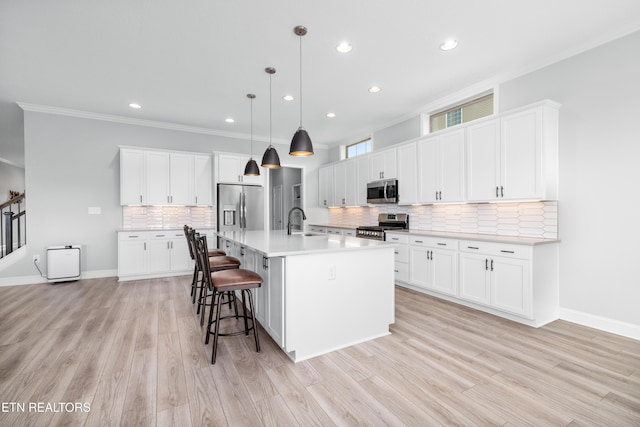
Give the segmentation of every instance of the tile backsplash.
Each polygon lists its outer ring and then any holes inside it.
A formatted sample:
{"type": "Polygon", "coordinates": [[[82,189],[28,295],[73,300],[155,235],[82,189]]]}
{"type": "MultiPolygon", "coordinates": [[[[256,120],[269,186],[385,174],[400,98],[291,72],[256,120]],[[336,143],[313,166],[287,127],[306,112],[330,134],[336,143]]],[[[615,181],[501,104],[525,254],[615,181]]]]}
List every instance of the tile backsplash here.
{"type": "Polygon", "coordinates": [[[215,208],[211,207],[166,206],[123,206],[123,229],[153,228],[182,228],[185,224],[195,228],[210,227],[215,227],[215,208]]]}
{"type": "Polygon", "coordinates": [[[371,207],[337,208],[329,210],[329,224],[352,226],[365,225],[377,225],[377,217],[379,213],[409,213],[409,229],[474,233],[547,238],[558,238],[558,201],[553,201],[535,202],[425,205],[416,206],[386,205],[371,207]]]}

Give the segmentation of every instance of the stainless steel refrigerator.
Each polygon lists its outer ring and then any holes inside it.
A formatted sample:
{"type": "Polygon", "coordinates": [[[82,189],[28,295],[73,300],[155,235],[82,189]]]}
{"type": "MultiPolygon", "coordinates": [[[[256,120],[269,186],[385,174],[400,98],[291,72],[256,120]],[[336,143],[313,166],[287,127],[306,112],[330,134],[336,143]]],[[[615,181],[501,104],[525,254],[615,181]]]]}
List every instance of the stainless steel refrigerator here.
{"type": "Polygon", "coordinates": [[[221,231],[264,230],[264,191],[263,187],[259,186],[236,184],[217,184],[217,229],[221,231]]]}

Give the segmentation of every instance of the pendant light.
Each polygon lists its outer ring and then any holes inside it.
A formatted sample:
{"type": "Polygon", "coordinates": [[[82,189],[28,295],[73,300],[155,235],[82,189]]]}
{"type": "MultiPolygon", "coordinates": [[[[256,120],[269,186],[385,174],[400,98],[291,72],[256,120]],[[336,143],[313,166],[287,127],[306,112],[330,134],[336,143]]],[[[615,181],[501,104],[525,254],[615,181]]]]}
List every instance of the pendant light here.
{"type": "Polygon", "coordinates": [[[292,139],[289,154],[293,156],[308,156],[314,154],[312,143],[307,131],[302,127],[302,37],[307,34],[307,28],[303,26],[296,26],[294,29],[294,33],[300,37],[300,124],[292,139]]]}
{"type": "Polygon", "coordinates": [[[252,158],[253,150],[253,100],[257,96],[254,94],[247,94],[246,96],[250,99],[251,107],[251,139],[251,147],[250,158],[245,167],[244,176],[260,176],[260,171],[256,161],[252,158]]]}
{"type": "Polygon", "coordinates": [[[269,127],[269,145],[264,154],[262,160],[261,166],[268,168],[280,168],[281,166],[279,156],[276,150],[272,145],[272,76],[276,71],[274,67],[265,68],[265,72],[269,75],[269,118],[270,122],[269,127]]]}

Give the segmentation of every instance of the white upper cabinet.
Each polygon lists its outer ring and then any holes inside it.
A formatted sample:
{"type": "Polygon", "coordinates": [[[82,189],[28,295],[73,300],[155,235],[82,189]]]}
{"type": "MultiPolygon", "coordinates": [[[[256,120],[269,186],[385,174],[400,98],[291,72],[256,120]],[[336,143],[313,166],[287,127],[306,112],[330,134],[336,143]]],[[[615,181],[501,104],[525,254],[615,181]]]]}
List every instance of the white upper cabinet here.
{"type": "Polygon", "coordinates": [[[370,181],[385,179],[397,178],[396,149],[390,149],[371,153],[369,156],[369,175],[370,181]]]}
{"type": "Polygon", "coordinates": [[[168,152],[156,152],[150,151],[145,153],[146,186],[145,184],[146,193],[143,201],[148,205],[163,205],[170,204],[170,190],[169,192],[170,178],[169,174],[170,166],[170,157],[168,152]]]}
{"type": "Polygon", "coordinates": [[[332,165],[319,168],[319,206],[324,207],[334,206],[334,169],[332,165]]]}
{"type": "Polygon", "coordinates": [[[333,167],[333,173],[334,195],[333,199],[336,206],[347,206],[347,187],[351,185],[355,185],[355,182],[347,183],[347,166],[351,162],[345,161],[335,164],[333,167]]]}
{"type": "Polygon", "coordinates": [[[463,129],[419,141],[417,154],[418,168],[418,201],[424,203],[451,202],[464,201],[464,129],[463,129]]]}
{"type": "Polygon", "coordinates": [[[547,104],[503,116],[500,118],[467,127],[466,149],[468,165],[467,184],[467,200],[473,201],[544,199],[557,198],[558,114],[557,106],[547,104]]]}
{"type": "Polygon", "coordinates": [[[144,152],[140,150],[126,149],[120,149],[120,193],[122,205],[134,205],[143,203],[144,184],[144,152]]]}
{"type": "Polygon", "coordinates": [[[195,155],[190,153],[121,148],[120,153],[121,205],[211,205],[211,163],[210,156],[204,155],[195,155]],[[199,200],[195,199],[197,189],[199,200]],[[196,162],[199,168],[196,173],[196,162]]]}
{"type": "Polygon", "coordinates": [[[208,206],[213,205],[212,196],[213,198],[212,185],[212,157],[209,155],[194,155],[194,171],[195,181],[194,183],[195,205],[201,205],[208,206]]]}
{"type": "Polygon", "coordinates": [[[262,185],[262,173],[264,173],[264,169],[261,170],[261,175],[257,176],[244,176],[245,167],[250,158],[251,157],[245,155],[223,154],[216,154],[216,173],[217,183],[238,183],[262,185]]]}
{"type": "Polygon", "coordinates": [[[369,181],[369,160],[368,156],[359,156],[355,158],[356,168],[356,186],[355,193],[356,191],[354,206],[367,206],[367,184],[369,181]]]}
{"type": "Polygon", "coordinates": [[[170,182],[169,203],[181,205],[191,205],[195,204],[194,187],[195,183],[194,160],[194,156],[189,154],[175,153],[170,153],[170,182]]]}
{"type": "Polygon", "coordinates": [[[397,171],[399,203],[404,204],[416,203],[418,198],[418,182],[417,159],[417,147],[415,142],[397,147],[397,171]]]}

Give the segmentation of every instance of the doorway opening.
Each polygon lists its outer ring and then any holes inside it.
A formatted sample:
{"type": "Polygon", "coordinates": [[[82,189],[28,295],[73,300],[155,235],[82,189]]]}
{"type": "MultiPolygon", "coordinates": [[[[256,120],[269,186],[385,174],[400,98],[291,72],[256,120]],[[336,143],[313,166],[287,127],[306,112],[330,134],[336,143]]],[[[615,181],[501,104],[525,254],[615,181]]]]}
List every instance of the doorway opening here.
{"type": "MultiPolygon", "coordinates": [[[[303,208],[302,175],[302,168],[282,167],[281,168],[269,170],[269,182],[270,206],[271,204],[269,223],[272,230],[279,230],[286,229],[289,211],[294,207],[298,207],[303,208]]],[[[302,231],[302,216],[299,211],[295,211],[292,215],[292,231],[302,231]]]]}

